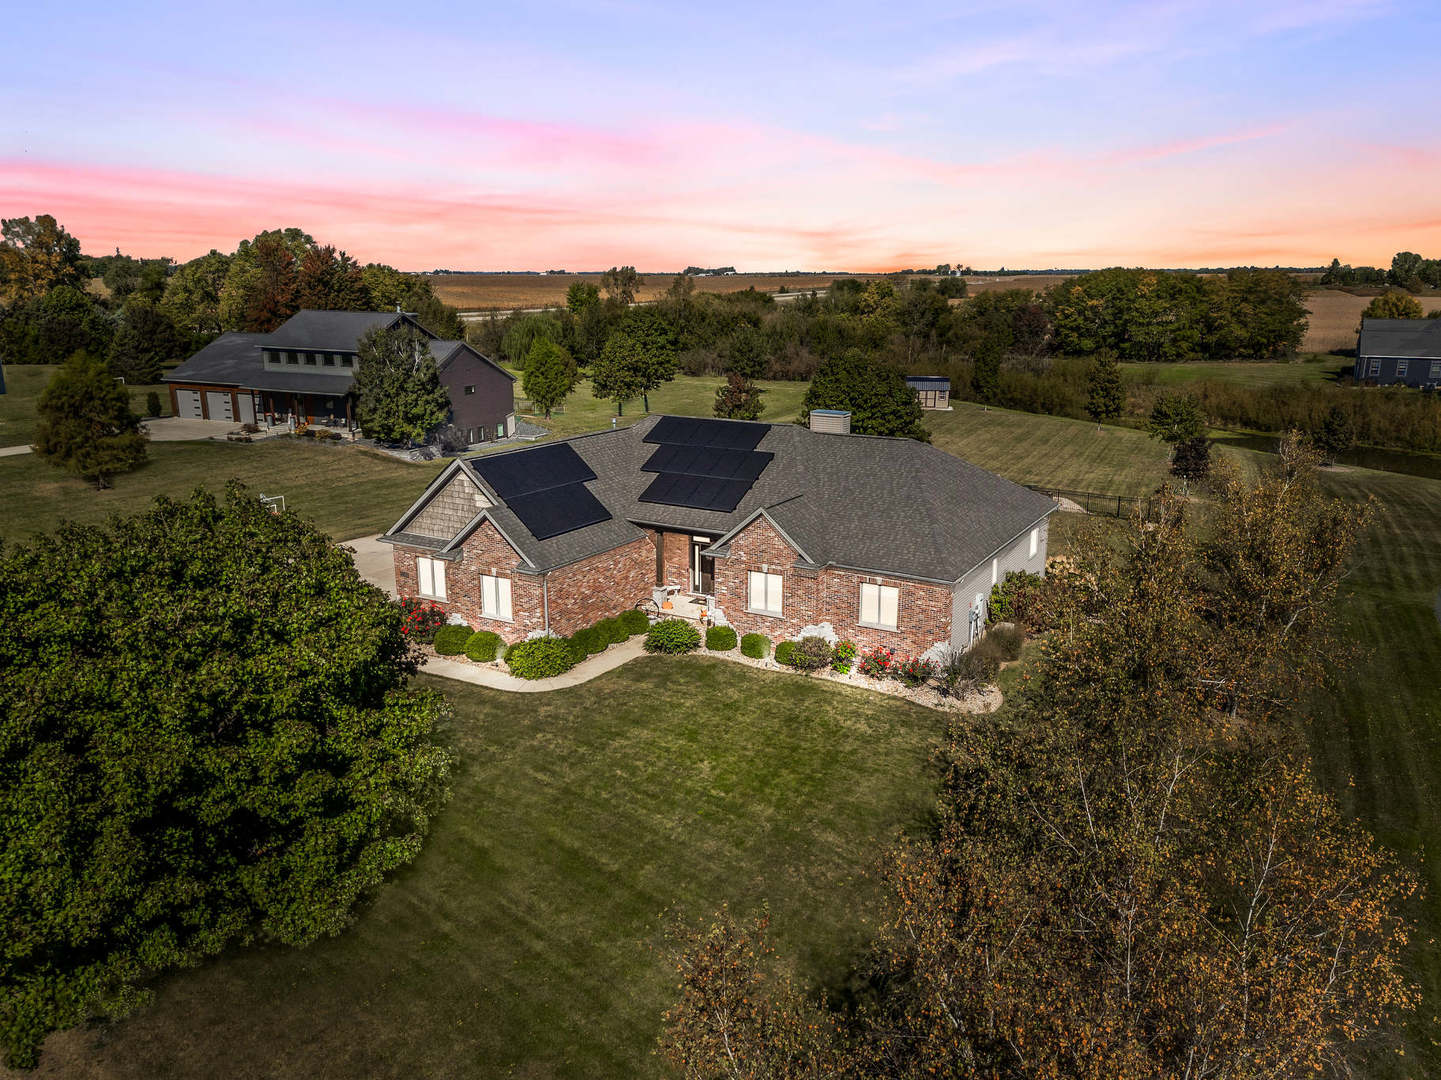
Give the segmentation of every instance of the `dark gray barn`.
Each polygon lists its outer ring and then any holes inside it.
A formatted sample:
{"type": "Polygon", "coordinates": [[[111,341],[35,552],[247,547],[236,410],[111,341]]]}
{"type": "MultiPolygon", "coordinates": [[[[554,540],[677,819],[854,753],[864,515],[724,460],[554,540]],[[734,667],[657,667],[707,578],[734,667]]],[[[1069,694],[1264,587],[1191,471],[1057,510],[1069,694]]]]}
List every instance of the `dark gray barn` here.
{"type": "Polygon", "coordinates": [[[1404,385],[1414,387],[1441,387],[1441,319],[1386,319],[1364,318],[1358,339],[1354,376],[1357,382],[1378,385],[1404,385]]]}

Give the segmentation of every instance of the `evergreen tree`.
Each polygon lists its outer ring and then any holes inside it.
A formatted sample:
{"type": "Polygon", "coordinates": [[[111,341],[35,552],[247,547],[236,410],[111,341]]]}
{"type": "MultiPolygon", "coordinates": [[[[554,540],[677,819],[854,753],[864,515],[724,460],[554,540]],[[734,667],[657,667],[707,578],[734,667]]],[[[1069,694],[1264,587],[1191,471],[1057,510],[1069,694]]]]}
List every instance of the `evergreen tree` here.
{"type": "Polygon", "coordinates": [[[1211,441],[1204,436],[1185,439],[1176,443],[1172,457],[1171,470],[1174,475],[1187,482],[1203,480],[1209,476],[1211,468],[1210,451],[1211,441]]]}
{"type": "Polygon", "coordinates": [[[422,443],[448,420],[450,413],[449,395],[442,384],[426,336],[411,328],[403,326],[393,329],[373,328],[359,340],[354,390],[359,395],[358,420],[365,435],[383,442],[411,445],[422,443]]]}
{"type": "Polygon", "coordinates": [[[718,388],[715,395],[714,416],[721,418],[743,420],[758,420],[763,410],[762,396],[764,391],[757,388],[751,380],[732,370],[728,375],[726,383],[718,388]]]}
{"type": "Polygon", "coordinates": [[[398,607],[360,577],[347,551],[293,513],[274,514],[235,484],[223,502],[202,491],[183,504],[162,498],[142,514],[100,527],[72,526],[0,553],[0,713],[5,720],[0,770],[0,926],[0,1045],[10,1066],[33,1067],[46,1034],[99,1017],[115,1017],[145,1001],[148,980],[247,944],[305,945],[345,929],[358,902],[419,853],[434,810],[444,797],[450,757],[433,733],[445,704],[438,694],[405,685],[416,669],[398,607]]]}
{"type": "Polygon", "coordinates": [[[572,392],[578,377],[577,367],[572,357],[563,347],[545,338],[539,338],[533,344],[526,359],[522,380],[523,391],[537,409],[541,410],[546,419],[550,419],[553,408],[561,403],[572,392]]]}
{"type": "Polygon", "coordinates": [[[1355,428],[1349,413],[1339,405],[1333,405],[1324,417],[1320,426],[1311,436],[1313,443],[1326,461],[1335,462],[1339,456],[1352,448],[1356,441],[1355,428]]]}
{"type": "Polygon", "coordinates": [[[1162,394],[1156,399],[1148,421],[1148,429],[1153,437],[1172,445],[1204,435],[1206,428],[1205,418],[1196,399],[1186,394],[1162,394]]]}
{"type": "Polygon", "coordinates": [[[1097,356],[1088,380],[1086,408],[1087,414],[1099,425],[1105,421],[1114,419],[1121,415],[1125,405],[1125,394],[1118,360],[1115,354],[1108,350],[1102,350],[1097,356]]]}
{"type": "Polygon", "coordinates": [[[35,448],[42,457],[94,483],[99,490],[108,487],[111,476],[136,468],[146,460],[145,434],[140,430],[140,419],[131,410],[128,390],[116,381],[104,363],[84,352],[73,354],[44,390],[38,402],[39,423],[36,430],[35,448]]]}
{"type": "Polygon", "coordinates": [[[109,350],[108,359],[112,372],[133,384],[157,383],[165,364],[183,359],[191,343],[163,310],[144,300],[132,298],[123,311],[109,350]]]}
{"type": "Polygon", "coordinates": [[[999,398],[999,377],[1001,354],[1001,348],[996,338],[988,337],[981,342],[976,351],[973,369],[973,389],[977,399],[984,403],[994,403],[999,398]]]}

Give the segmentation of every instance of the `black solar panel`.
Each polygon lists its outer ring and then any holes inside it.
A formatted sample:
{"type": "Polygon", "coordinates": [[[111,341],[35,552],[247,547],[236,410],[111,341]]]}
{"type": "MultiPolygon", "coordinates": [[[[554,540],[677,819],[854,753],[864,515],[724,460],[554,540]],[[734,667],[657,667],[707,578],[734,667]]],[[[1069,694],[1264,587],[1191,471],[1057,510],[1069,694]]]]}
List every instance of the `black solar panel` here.
{"type": "Polygon", "coordinates": [[[639,497],[639,501],[723,512],[733,511],[753,484],[753,480],[730,480],[674,473],[660,473],[639,497]]]}
{"type": "Polygon", "coordinates": [[[680,473],[729,479],[756,480],[774,457],[771,453],[748,450],[721,449],[705,446],[693,446],[664,444],[658,447],[642,467],[643,472],[680,473]]]}
{"type": "Polygon", "coordinates": [[[596,475],[568,443],[555,443],[509,454],[469,459],[469,463],[490,485],[499,497],[509,503],[512,498],[548,489],[596,479],[596,475]]]}
{"type": "Polygon", "coordinates": [[[488,457],[469,459],[469,463],[486,481],[514,514],[537,539],[542,540],[607,520],[612,516],[584,484],[597,476],[569,444],[560,443],[545,445],[519,452],[488,457]]]}
{"type": "Polygon", "coordinates": [[[644,438],[644,442],[692,446],[706,446],[725,449],[753,450],[766,435],[770,425],[714,419],[665,416],[660,419],[644,438]]]}
{"type": "Polygon", "coordinates": [[[506,499],[506,505],[539,541],[607,520],[612,516],[592,493],[581,483],[573,483],[506,499]]]}

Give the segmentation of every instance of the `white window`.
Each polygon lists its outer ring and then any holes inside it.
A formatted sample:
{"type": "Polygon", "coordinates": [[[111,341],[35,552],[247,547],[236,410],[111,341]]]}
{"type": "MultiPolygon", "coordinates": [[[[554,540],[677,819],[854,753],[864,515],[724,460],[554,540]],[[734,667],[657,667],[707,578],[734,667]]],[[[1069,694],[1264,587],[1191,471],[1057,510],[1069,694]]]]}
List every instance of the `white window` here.
{"type": "Polygon", "coordinates": [[[860,587],[860,623],[875,627],[895,630],[898,625],[898,588],[868,583],[863,583],[860,587]]]}
{"type": "Polygon", "coordinates": [[[488,618],[510,621],[512,618],[511,585],[510,579],[486,575],[482,575],[482,614],[488,618]]]}
{"type": "Polygon", "coordinates": [[[1430,378],[1432,381],[1441,380],[1441,361],[1432,361],[1430,364],[1430,378]]]}
{"type": "Polygon", "coordinates": [[[751,571],[748,576],[748,611],[777,615],[782,614],[782,575],[751,571]]]}
{"type": "Polygon", "coordinates": [[[1368,377],[1375,377],[1379,375],[1380,371],[1380,358],[1374,358],[1369,360],[1367,374],[1368,377]]]}
{"type": "Polygon", "coordinates": [[[1029,557],[1033,558],[1037,555],[1039,543],[1039,528],[1031,530],[1029,541],[1029,557]]]}
{"type": "Polygon", "coordinates": [[[447,599],[445,572],[446,565],[444,561],[420,556],[417,560],[417,566],[419,590],[422,596],[443,601],[447,599]]]}
{"type": "Polygon", "coordinates": [[[992,584],[993,586],[997,584],[998,580],[998,558],[993,558],[991,570],[992,584]]]}
{"type": "Polygon", "coordinates": [[[1407,360],[1402,359],[1397,361],[1396,374],[1398,378],[1403,378],[1407,375],[1408,364],[1407,360]]]}

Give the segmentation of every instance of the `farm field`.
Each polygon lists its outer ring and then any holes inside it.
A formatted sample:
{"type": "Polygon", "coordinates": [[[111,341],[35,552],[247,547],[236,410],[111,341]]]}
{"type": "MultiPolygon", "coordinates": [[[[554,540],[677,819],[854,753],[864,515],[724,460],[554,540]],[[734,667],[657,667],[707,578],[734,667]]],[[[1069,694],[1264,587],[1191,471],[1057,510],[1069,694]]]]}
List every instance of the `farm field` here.
{"type": "MultiPolygon", "coordinates": [[[[1362,312],[1373,299],[1373,295],[1355,295],[1342,289],[1315,289],[1305,295],[1305,303],[1310,313],[1307,331],[1301,346],[1302,352],[1329,353],[1339,349],[1354,353],[1362,312]]],[[[1417,297],[1426,313],[1441,308],[1441,297],[1422,295],[1417,297]]],[[[1370,290],[1377,293],[1385,290],[1370,290]]]]}
{"type": "Polygon", "coordinates": [[[153,1003],[119,1025],[52,1036],[36,1076],[80,1080],[199,1077],[651,1077],[663,1074],[653,1049],[674,984],[662,932],[671,921],[703,919],[726,902],[741,915],[769,906],[774,936],[804,985],[842,989],[866,941],[879,884],[872,870],[900,829],[923,827],[935,796],[928,751],[942,733],[943,715],[891,697],[702,657],[644,657],[579,688],[538,695],[513,695],[446,681],[425,681],[448,694],[455,708],[449,734],[459,757],[452,798],[437,819],[420,859],[385,887],[345,934],[302,950],[236,950],[217,962],[163,979],[153,1003]]]}
{"type": "MultiPolygon", "coordinates": [[[[6,393],[0,396],[0,447],[26,445],[32,442],[37,419],[36,410],[40,396],[55,372],[59,370],[59,365],[6,365],[4,373],[6,393]]],[[[129,387],[132,411],[143,417],[146,413],[146,399],[148,391],[155,390],[161,399],[161,415],[170,415],[168,388],[165,384],[153,385],[137,385],[129,387]]]]}
{"type": "MultiPolygon", "coordinates": [[[[464,311],[504,310],[563,305],[568,288],[575,282],[589,282],[600,287],[601,273],[585,273],[552,275],[458,273],[425,276],[441,300],[464,311]]],[[[797,274],[744,274],[694,278],[697,292],[716,293],[739,291],[751,288],[764,292],[799,292],[826,288],[837,278],[882,278],[888,275],[839,273],[801,273],[797,274]]],[[[638,290],[636,299],[641,302],[655,300],[669,288],[677,271],[658,273],[643,272],[644,283],[638,290]]]]}
{"type": "Polygon", "coordinates": [[[256,492],[285,495],[287,507],[308,517],[338,541],[383,531],[419,494],[441,465],[409,463],[355,447],[317,445],[301,441],[277,439],[250,444],[211,441],[151,443],[148,463],[138,470],[114,478],[112,489],[101,491],[32,454],[0,458],[0,501],[6,509],[0,516],[0,538],[12,541],[55,528],[63,518],[82,524],[99,524],[115,513],[131,514],[145,508],[158,494],[182,499],[202,485],[218,493],[232,476],[241,480],[256,492]]]}

